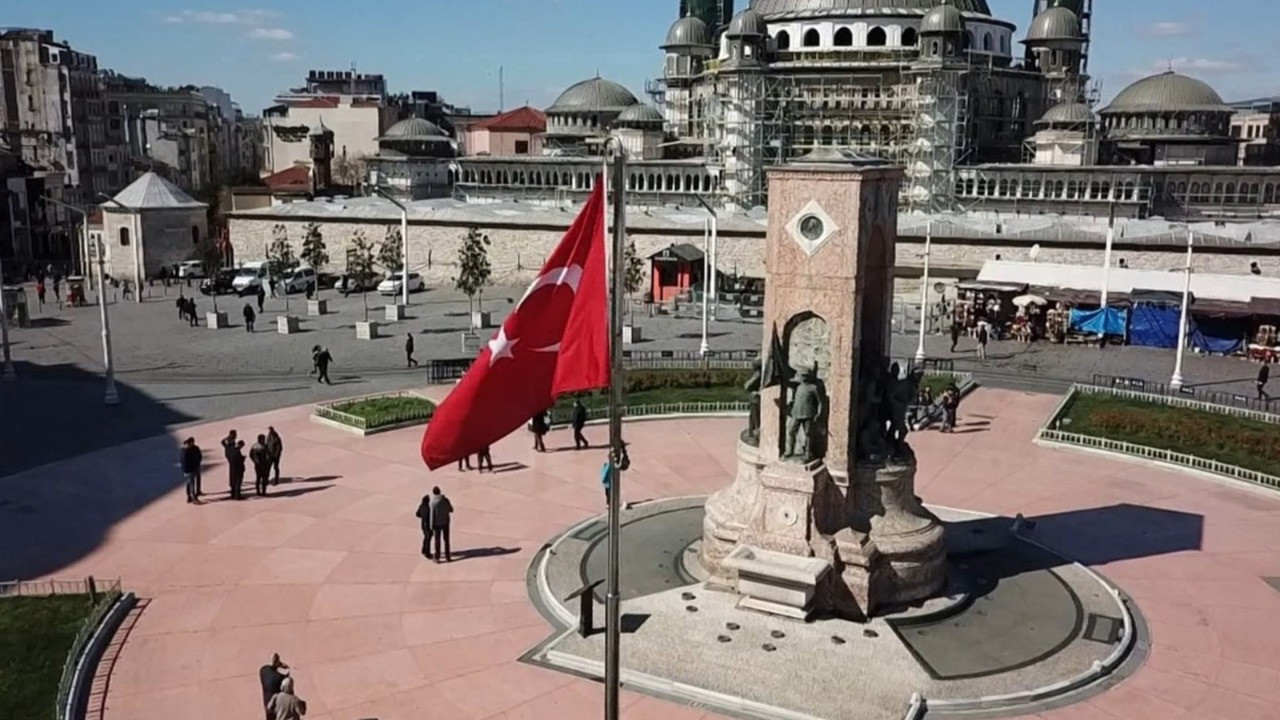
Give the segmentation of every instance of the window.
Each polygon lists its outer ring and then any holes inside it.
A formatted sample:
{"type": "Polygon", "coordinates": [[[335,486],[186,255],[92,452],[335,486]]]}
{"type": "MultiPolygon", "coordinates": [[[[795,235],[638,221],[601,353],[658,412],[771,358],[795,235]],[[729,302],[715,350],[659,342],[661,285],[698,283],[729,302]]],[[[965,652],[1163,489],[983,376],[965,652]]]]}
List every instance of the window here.
{"type": "Polygon", "coordinates": [[[820,32],[816,29],[809,29],[804,33],[803,40],[803,45],[806,47],[817,47],[820,43],[820,32]]]}
{"type": "Polygon", "coordinates": [[[915,47],[918,43],[918,35],[916,29],[908,27],[903,31],[902,36],[901,44],[906,47],[915,47]]]}
{"type": "Polygon", "coordinates": [[[790,46],[790,35],[786,30],[778,32],[775,38],[776,50],[787,50],[790,46]]]}
{"type": "Polygon", "coordinates": [[[837,47],[851,47],[853,44],[853,38],[852,31],[846,27],[842,27],[835,32],[834,39],[834,45],[837,47]]]}
{"type": "Polygon", "coordinates": [[[983,41],[983,50],[989,52],[993,50],[993,38],[992,34],[988,32],[984,34],[983,41]]]}
{"type": "Polygon", "coordinates": [[[967,51],[973,46],[974,40],[974,36],[972,31],[967,31],[963,38],[962,45],[962,49],[967,51]]]}
{"type": "Polygon", "coordinates": [[[867,41],[867,45],[873,47],[882,47],[887,45],[887,34],[884,28],[880,27],[875,27],[868,32],[867,41]]]}
{"type": "Polygon", "coordinates": [[[200,242],[200,231],[198,226],[193,225],[191,228],[191,232],[192,240],[193,245],[198,245],[200,242]]]}
{"type": "Polygon", "coordinates": [[[518,140],[514,142],[515,148],[515,153],[521,155],[527,155],[529,152],[529,141],[525,140],[518,140]]]}
{"type": "Polygon", "coordinates": [[[130,232],[128,227],[121,227],[119,230],[119,243],[122,247],[130,245],[130,232]]]}

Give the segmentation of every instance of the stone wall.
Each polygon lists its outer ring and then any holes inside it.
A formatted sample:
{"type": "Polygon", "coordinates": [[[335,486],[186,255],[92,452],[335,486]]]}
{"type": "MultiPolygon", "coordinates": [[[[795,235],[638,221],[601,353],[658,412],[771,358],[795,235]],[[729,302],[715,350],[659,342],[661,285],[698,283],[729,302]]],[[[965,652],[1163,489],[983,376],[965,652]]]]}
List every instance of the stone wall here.
{"type": "MultiPolygon", "coordinates": [[[[530,281],[566,228],[510,225],[479,228],[491,239],[490,256],[496,285],[521,285],[530,281]]],[[[459,247],[468,229],[466,225],[415,223],[409,227],[409,262],[411,269],[422,273],[429,284],[450,284],[455,274],[459,247]]],[[[930,272],[937,278],[974,277],[985,261],[996,259],[1027,261],[1033,241],[934,240],[930,272]]],[[[1204,273],[1248,274],[1250,261],[1257,261],[1266,276],[1280,276],[1280,248],[1272,247],[1249,252],[1222,248],[1198,250],[1195,267],[1204,273]]],[[[724,273],[763,277],[764,229],[757,234],[721,235],[717,267],[724,273]]],[[[398,220],[359,222],[329,222],[321,225],[331,259],[330,271],[341,273],[349,239],[359,230],[377,246],[389,227],[399,228],[398,220]]],[[[263,259],[277,219],[231,217],[230,236],[236,263],[263,259]]],[[[1185,264],[1185,247],[1139,245],[1117,243],[1114,256],[1135,269],[1178,269],[1185,264]]],[[[1042,243],[1038,261],[1053,264],[1102,264],[1103,248],[1099,245],[1042,243]]],[[[629,236],[641,257],[648,257],[676,242],[704,246],[702,232],[635,230],[629,236]]],[[[922,265],[923,238],[903,235],[897,242],[897,265],[901,276],[918,276],[922,265]]],[[[307,220],[285,220],[294,248],[299,249],[307,220]]]]}

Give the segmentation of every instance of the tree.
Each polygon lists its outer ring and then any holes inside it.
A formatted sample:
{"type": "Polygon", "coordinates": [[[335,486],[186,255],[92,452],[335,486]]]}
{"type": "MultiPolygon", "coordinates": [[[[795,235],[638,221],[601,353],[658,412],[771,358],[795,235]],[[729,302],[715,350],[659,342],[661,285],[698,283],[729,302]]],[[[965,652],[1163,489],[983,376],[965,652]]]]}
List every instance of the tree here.
{"type": "MultiPolygon", "coordinates": [[[[197,249],[198,254],[205,276],[211,280],[216,279],[217,272],[222,268],[224,261],[224,255],[217,238],[210,234],[204,237],[197,249]]],[[[216,289],[212,294],[212,300],[214,312],[218,312],[217,295],[216,289]]]]}
{"type": "Polygon", "coordinates": [[[343,155],[333,160],[332,170],[333,181],[341,185],[354,187],[362,183],[367,178],[367,158],[363,155],[343,155]]]}
{"type": "Polygon", "coordinates": [[[403,245],[400,229],[392,225],[387,231],[380,245],[378,251],[377,261],[386,271],[390,275],[408,270],[404,265],[404,260],[402,251],[403,245]]]}
{"type": "Polygon", "coordinates": [[[628,300],[628,311],[631,317],[631,323],[634,324],[634,309],[631,302],[633,296],[643,288],[646,279],[644,261],[639,256],[633,239],[626,247],[624,251],[624,267],[623,288],[628,300]]]}
{"type": "Polygon", "coordinates": [[[368,323],[368,307],[366,294],[370,280],[374,274],[374,249],[372,243],[367,240],[362,230],[357,230],[353,235],[349,243],[346,255],[346,273],[349,280],[356,279],[359,283],[362,300],[364,304],[364,321],[368,323]]]}
{"type": "MultiPolygon", "coordinates": [[[[305,227],[304,237],[300,254],[301,258],[315,270],[317,275],[330,260],[321,230],[317,223],[312,222],[305,227]]],[[[319,284],[317,279],[317,298],[319,291],[319,284]]]]}
{"type": "MultiPolygon", "coordinates": [[[[283,223],[278,223],[273,228],[273,238],[267,250],[268,274],[267,282],[274,282],[297,264],[297,259],[288,237],[288,229],[283,223]]],[[[289,299],[287,290],[283,291],[285,302],[285,315],[289,315],[289,299]]]]}
{"type": "Polygon", "coordinates": [[[477,308],[482,309],[482,296],[483,288],[491,283],[492,269],[488,256],[489,238],[476,228],[469,228],[459,251],[459,267],[458,274],[454,281],[456,288],[468,296],[469,304],[469,315],[472,315],[474,324],[474,313],[477,308]],[[478,294],[479,298],[477,305],[473,306],[472,301],[478,294]]]}

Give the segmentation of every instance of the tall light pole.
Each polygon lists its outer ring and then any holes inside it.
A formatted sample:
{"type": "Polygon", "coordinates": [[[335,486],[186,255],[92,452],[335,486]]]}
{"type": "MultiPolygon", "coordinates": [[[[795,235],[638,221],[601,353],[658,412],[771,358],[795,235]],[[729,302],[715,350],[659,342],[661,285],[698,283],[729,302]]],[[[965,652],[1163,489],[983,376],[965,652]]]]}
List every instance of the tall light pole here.
{"type": "Polygon", "coordinates": [[[125,205],[116,199],[104,193],[98,193],[99,198],[122,209],[130,215],[130,225],[131,241],[134,247],[135,279],[135,303],[142,304],[142,291],[144,279],[144,270],[142,262],[142,256],[140,230],[137,211],[125,205]]]}
{"type": "Polygon", "coordinates": [[[1171,389],[1180,390],[1184,385],[1183,370],[1184,353],[1189,327],[1189,306],[1192,300],[1191,289],[1194,242],[1194,234],[1189,227],[1187,233],[1187,251],[1183,297],[1181,307],[1178,342],[1176,349],[1176,355],[1175,368],[1170,383],[1171,389]]]}
{"type": "MultiPolygon", "coordinates": [[[[109,321],[104,279],[104,242],[96,241],[94,247],[96,262],[97,297],[99,306],[105,376],[104,405],[115,405],[120,402],[114,378],[113,354],[110,333],[109,321]]],[[[81,234],[82,246],[88,248],[88,217],[86,211],[57,200],[45,197],[45,202],[65,209],[81,216],[81,234]]]]}
{"type": "Polygon", "coordinates": [[[708,330],[709,326],[709,281],[708,276],[710,268],[710,221],[704,221],[704,244],[702,302],[700,357],[706,358],[709,352],[708,330]]]}
{"type": "Polygon", "coordinates": [[[380,186],[373,186],[373,191],[380,196],[394,204],[401,212],[402,271],[402,303],[406,308],[409,304],[408,269],[409,260],[408,253],[408,208],[380,186]]]}
{"type": "Polygon", "coordinates": [[[1102,325],[1099,337],[1105,339],[1109,315],[1109,283],[1112,257],[1115,234],[1115,206],[1114,201],[1110,206],[1108,227],[1104,252],[1104,259],[1100,297],[1100,301],[1102,325]]]}
{"type": "Polygon", "coordinates": [[[923,362],[927,356],[925,345],[926,337],[927,306],[930,275],[930,266],[932,231],[932,222],[927,223],[920,306],[920,321],[918,346],[915,358],[917,362],[923,362]]]}
{"type": "MultiPolygon", "coordinates": [[[[709,249],[710,263],[710,273],[709,286],[712,297],[711,312],[711,319],[718,322],[718,215],[714,208],[703,198],[698,195],[692,196],[702,205],[709,215],[710,229],[710,237],[707,245],[709,249]]],[[[708,282],[704,280],[704,291],[708,282]]]]}
{"type": "MultiPolygon", "coordinates": [[[[8,330],[8,310],[4,299],[3,280],[4,276],[2,251],[0,253],[0,343],[3,347],[3,368],[0,374],[4,381],[13,381],[17,376],[12,362],[8,330]]],[[[9,192],[7,197],[10,221],[10,242],[11,248],[16,248],[16,230],[15,207],[13,201],[14,193],[9,192]]]]}

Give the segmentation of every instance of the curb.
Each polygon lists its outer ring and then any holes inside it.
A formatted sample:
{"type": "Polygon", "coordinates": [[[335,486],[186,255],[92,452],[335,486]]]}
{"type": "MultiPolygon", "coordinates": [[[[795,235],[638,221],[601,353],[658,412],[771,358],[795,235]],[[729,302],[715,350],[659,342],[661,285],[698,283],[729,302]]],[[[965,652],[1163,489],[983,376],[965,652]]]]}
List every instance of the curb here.
{"type": "Polygon", "coordinates": [[[86,693],[93,680],[93,673],[109,642],[118,630],[125,618],[138,602],[134,593],[129,592],[117,599],[110,610],[104,615],[90,640],[86,645],[77,662],[69,692],[66,706],[60,709],[61,714],[58,720],[76,720],[83,717],[88,698],[86,693]]]}

